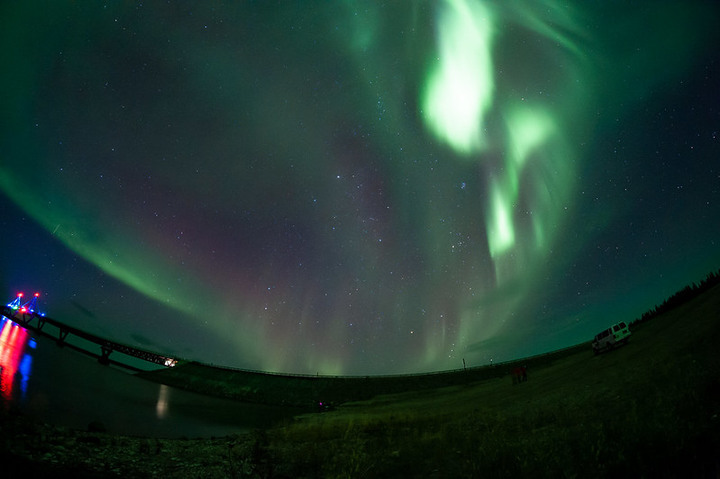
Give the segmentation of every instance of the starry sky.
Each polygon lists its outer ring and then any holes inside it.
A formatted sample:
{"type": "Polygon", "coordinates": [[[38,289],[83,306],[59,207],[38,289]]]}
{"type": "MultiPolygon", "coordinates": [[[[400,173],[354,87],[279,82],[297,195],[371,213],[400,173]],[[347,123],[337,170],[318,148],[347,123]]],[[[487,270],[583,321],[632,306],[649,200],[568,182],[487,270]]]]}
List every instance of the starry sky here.
{"type": "Polygon", "coordinates": [[[577,344],[618,320],[631,321],[672,293],[720,267],[720,107],[719,6],[712,0],[609,2],[451,0],[374,2],[341,0],[330,2],[4,2],[1,7],[0,142],[0,289],[10,301],[18,291],[41,291],[41,304],[49,316],[126,344],[218,365],[277,372],[362,375],[427,372],[496,363],[577,344]]]}

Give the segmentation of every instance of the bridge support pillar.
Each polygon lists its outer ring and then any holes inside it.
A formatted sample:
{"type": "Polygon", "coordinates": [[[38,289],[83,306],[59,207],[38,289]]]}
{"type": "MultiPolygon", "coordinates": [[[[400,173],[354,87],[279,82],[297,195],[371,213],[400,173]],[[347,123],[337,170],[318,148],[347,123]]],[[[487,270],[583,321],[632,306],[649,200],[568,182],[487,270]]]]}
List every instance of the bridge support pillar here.
{"type": "Polygon", "coordinates": [[[110,353],[114,350],[111,348],[107,346],[103,345],[101,347],[101,357],[97,359],[99,360],[97,361],[104,365],[109,365],[110,362],[109,357],[110,353]]]}
{"type": "Polygon", "coordinates": [[[60,327],[58,335],[57,343],[59,346],[63,346],[66,338],[69,334],[69,330],[64,329],[60,327]]]}

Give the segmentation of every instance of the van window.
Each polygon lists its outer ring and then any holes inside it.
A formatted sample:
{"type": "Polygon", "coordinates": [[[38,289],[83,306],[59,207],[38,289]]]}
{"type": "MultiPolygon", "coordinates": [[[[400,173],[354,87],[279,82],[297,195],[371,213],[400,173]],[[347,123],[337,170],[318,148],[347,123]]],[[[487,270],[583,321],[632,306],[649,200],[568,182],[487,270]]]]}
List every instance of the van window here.
{"type": "Polygon", "coordinates": [[[620,330],[621,326],[619,325],[614,325],[613,327],[613,331],[616,332],[620,330]]]}

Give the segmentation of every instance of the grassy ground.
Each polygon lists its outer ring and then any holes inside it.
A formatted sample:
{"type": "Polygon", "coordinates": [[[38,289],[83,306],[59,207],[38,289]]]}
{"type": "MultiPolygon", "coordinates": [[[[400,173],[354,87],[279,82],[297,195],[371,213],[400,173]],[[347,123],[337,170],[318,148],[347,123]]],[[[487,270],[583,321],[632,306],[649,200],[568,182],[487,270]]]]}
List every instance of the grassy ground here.
{"type": "Polygon", "coordinates": [[[372,400],[344,405],[334,412],[306,416],[289,425],[269,431],[257,444],[264,454],[263,473],[291,477],[589,477],[718,477],[720,473],[720,357],[720,289],[715,290],[645,324],[633,334],[630,344],[596,357],[588,348],[549,365],[528,371],[528,381],[514,386],[509,376],[458,386],[378,397],[372,400]]]}

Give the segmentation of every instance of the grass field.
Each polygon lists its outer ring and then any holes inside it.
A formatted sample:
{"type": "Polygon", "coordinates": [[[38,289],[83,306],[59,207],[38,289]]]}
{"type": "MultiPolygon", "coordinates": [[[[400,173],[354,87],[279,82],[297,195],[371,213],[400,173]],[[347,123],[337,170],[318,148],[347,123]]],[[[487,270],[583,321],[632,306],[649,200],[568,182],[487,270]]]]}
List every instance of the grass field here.
{"type": "Polygon", "coordinates": [[[259,476],[314,477],[720,477],[720,327],[720,287],[715,287],[709,292],[642,325],[632,336],[629,344],[595,357],[589,347],[549,364],[528,370],[528,382],[513,384],[509,375],[443,388],[379,396],[365,402],[346,403],[329,413],[304,415],[291,424],[256,434],[253,458],[245,465],[259,476]]]}

